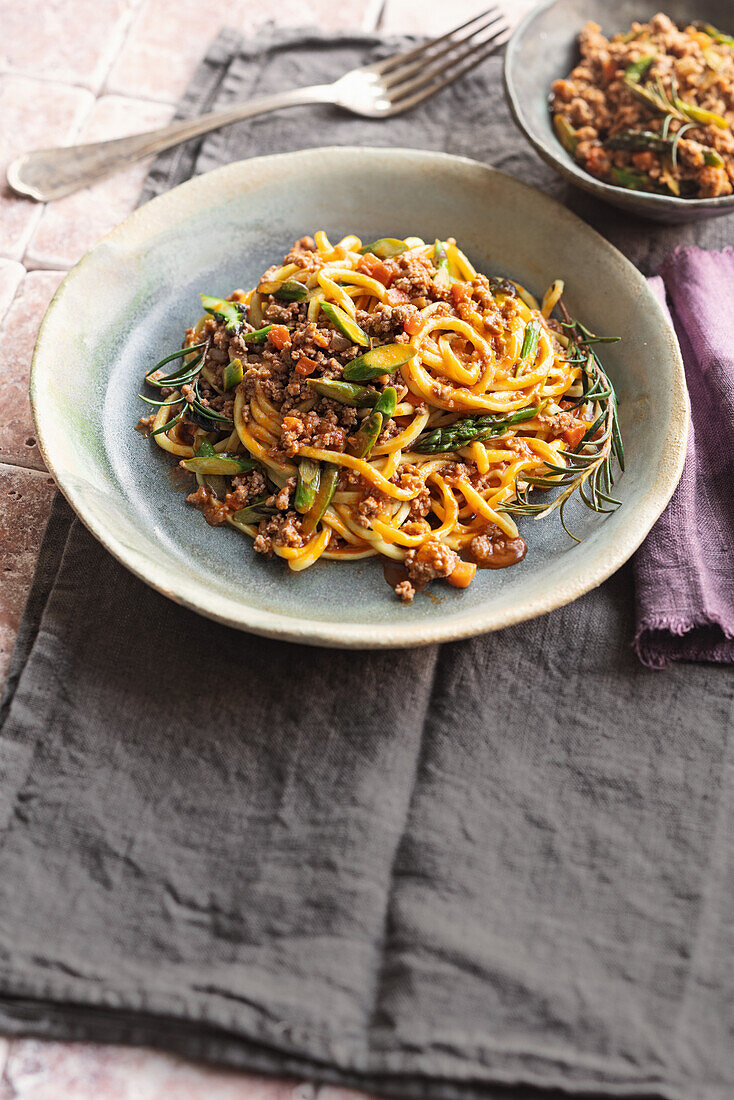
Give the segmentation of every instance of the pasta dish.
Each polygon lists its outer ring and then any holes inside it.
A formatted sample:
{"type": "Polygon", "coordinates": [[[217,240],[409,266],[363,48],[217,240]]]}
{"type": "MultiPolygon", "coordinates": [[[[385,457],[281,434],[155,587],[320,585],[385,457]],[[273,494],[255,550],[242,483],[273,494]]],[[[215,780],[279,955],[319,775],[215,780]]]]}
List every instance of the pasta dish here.
{"type": "Polygon", "coordinates": [[[521,562],[527,550],[515,517],[560,512],[577,489],[587,505],[601,514],[619,505],[612,493],[615,462],[624,467],[615,393],[597,355],[598,338],[564,309],[562,280],[554,281],[540,302],[515,281],[478,273],[455,241],[383,238],[366,246],[352,234],[333,245],[322,230],[297,242],[281,264],[266,270],[253,290],[234,290],[227,299],[201,295],[204,316],[185,333],[184,344],[147,371],[144,381],[158,393],[142,398],[157,409],[137,425],[196,478],[189,500],[212,526],[230,525],[253,539],[256,552],[284,559],[291,570],[302,571],[321,558],[355,561],[380,554],[386,576],[399,598],[408,602],[435,577],[464,589],[480,568],[501,568],[521,562]]]}
{"type": "Polygon", "coordinates": [[[597,23],[589,22],[579,34],[580,62],[567,77],[552,84],[551,107],[556,134],[566,149],[587,172],[606,182],[629,189],[696,199],[732,195],[734,174],[734,38],[705,22],[678,26],[666,15],[658,12],[648,23],[635,22],[629,31],[606,38],[597,23]]]}

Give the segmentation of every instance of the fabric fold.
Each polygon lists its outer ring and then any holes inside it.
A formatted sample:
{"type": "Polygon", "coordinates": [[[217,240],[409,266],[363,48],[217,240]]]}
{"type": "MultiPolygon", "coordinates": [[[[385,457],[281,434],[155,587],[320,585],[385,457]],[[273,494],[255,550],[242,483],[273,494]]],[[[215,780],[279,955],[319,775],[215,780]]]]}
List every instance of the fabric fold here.
{"type": "MultiPolygon", "coordinates": [[[[734,474],[734,331],[730,306],[734,290],[734,250],[708,251],[689,247],[677,249],[663,262],[661,273],[683,357],[691,406],[691,420],[684,471],[673,498],[636,555],[637,623],[634,645],[641,660],[651,667],[663,668],[672,660],[707,660],[734,664],[734,501],[731,490],[734,474]]],[[[660,280],[655,280],[655,290],[661,295],[660,280]]]]}

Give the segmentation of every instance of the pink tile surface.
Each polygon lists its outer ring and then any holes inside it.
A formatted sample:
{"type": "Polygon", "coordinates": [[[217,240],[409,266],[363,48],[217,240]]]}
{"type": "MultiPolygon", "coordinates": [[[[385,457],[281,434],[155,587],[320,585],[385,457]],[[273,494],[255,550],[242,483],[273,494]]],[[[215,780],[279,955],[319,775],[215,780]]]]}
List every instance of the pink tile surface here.
{"type": "MultiPolygon", "coordinates": [[[[30,149],[70,143],[82,118],[94,102],[91,93],[82,89],[18,76],[0,75],[0,180],[0,256],[18,260],[22,259],[26,244],[41,215],[42,206],[13,194],[5,182],[5,171],[8,164],[15,156],[30,149]]],[[[12,5],[3,2],[0,39],[5,36],[4,18],[12,5]]],[[[12,10],[22,10],[22,5],[16,5],[12,10]]]]}
{"type": "Polygon", "coordinates": [[[178,1058],[142,1049],[75,1043],[40,1042],[33,1040],[11,1040],[4,1074],[0,1083],[0,1100],[314,1100],[316,1091],[312,1086],[278,1081],[198,1066],[178,1058]]]}
{"type": "Polygon", "coordinates": [[[42,74],[45,79],[82,85],[97,90],[115,54],[121,44],[125,26],[130,17],[130,10],[126,0],[73,0],[73,4],[62,0],[24,0],[20,3],[5,2],[2,6],[2,36],[0,40],[0,70],[34,76],[42,74]]]}
{"type": "MultiPolygon", "coordinates": [[[[131,164],[129,168],[98,183],[46,206],[29,244],[25,256],[26,266],[58,269],[70,267],[104,235],[127,216],[136,205],[149,164],[147,160],[131,164]]],[[[169,105],[133,99],[116,95],[106,95],[97,99],[86,122],[81,128],[78,138],[79,142],[91,142],[119,137],[165,125],[171,117],[172,109],[169,105]]]]}
{"type": "MultiPolygon", "coordinates": [[[[439,35],[490,8],[491,0],[451,0],[451,3],[427,3],[423,0],[389,0],[380,24],[380,30],[386,33],[418,33],[426,35],[439,35]]],[[[537,0],[496,0],[497,5],[513,25],[528,11],[534,6],[537,0]]]]}
{"type": "MultiPolygon", "coordinates": [[[[0,559],[2,563],[3,582],[0,588],[0,683],[4,679],[21,616],[30,587],[41,537],[55,489],[53,479],[46,473],[0,465],[0,559]]],[[[0,1097],[4,1096],[0,1083],[0,1097]]],[[[0,1057],[5,1052],[0,1049],[0,1057]]]]}
{"type": "Polygon", "coordinates": [[[379,1098],[367,1095],[363,1093],[348,1089],[327,1085],[320,1088],[318,1092],[318,1100],[379,1100],[379,1098]]]}
{"type": "Polygon", "coordinates": [[[0,346],[2,350],[0,361],[0,419],[4,427],[0,437],[0,462],[45,469],[37,447],[27,391],[31,358],[39,326],[47,306],[64,274],[57,271],[37,271],[26,275],[0,326],[0,346]]]}
{"type": "Polygon", "coordinates": [[[125,44],[108,77],[107,90],[173,102],[182,94],[195,65],[203,55],[208,44],[222,26],[229,26],[249,35],[266,22],[276,20],[279,26],[328,25],[332,30],[373,25],[376,14],[375,0],[281,0],[277,3],[258,3],[254,0],[229,0],[225,6],[218,0],[143,0],[125,44]],[[160,34],[161,27],[175,26],[176,34],[160,34]]]}
{"type": "Polygon", "coordinates": [[[20,262],[0,259],[0,323],[4,316],[25,274],[25,269],[20,262]]]}

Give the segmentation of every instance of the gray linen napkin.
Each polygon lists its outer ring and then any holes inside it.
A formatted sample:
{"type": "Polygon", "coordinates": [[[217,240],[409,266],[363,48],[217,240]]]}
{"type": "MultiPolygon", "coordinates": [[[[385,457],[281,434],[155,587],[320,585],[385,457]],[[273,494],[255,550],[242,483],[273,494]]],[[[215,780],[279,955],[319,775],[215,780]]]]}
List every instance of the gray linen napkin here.
{"type": "MultiPolygon", "coordinates": [[[[730,670],[716,665],[677,665],[662,673],[643,668],[632,654],[633,592],[629,566],[575,604],[503,632],[439,647],[383,654],[317,650],[248,637],[195,616],[145,587],[109,557],[60,502],[56,503],[10,679],[0,743],[0,1031],[153,1044],[263,1072],[303,1075],[397,1095],[454,1100],[621,1096],[673,1100],[728,1100],[734,1089],[734,808],[730,743],[734,689],[730,670]]],[[[411,117],[378,126],[317,109],[256,120],[206,139],[200,150],[155,165],[147,194],[234,157],[327,142],[400,143],[472,153],[563,193],[510,127],[495,60],[411,117]]],[[[391,46],[369,38],[309,36],[237,44],[235,36],[221,35],[182,109],[190,111],[284,83],[323,79],[391,46]]],[[[644,228],[644,247],[638,249],[636,232],[574,195],[570,205],[615,222],[613,236],[645,267],[676,237],[717,245],[726,229],[715,223],[686,231],[644,228]]]]}

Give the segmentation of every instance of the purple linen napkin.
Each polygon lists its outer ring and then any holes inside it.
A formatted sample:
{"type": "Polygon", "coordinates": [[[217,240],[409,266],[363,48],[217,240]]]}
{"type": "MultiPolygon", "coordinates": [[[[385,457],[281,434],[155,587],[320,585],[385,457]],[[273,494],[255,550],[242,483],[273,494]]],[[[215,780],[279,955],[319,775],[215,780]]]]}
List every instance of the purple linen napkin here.
{"type": "Polygon", "coordinates": [[[671,660],[734,662],[734,250],[707,251],[694,247],[678,248],[663,261],[659,276],[650,280],[651,288],[665,301],[665,292],[681,347],[691,404],[691,423],[683,476],[669,504],[634,559],[637,599],[635,649],[642,663],[652,668],[664,668],[671,660]]]}

